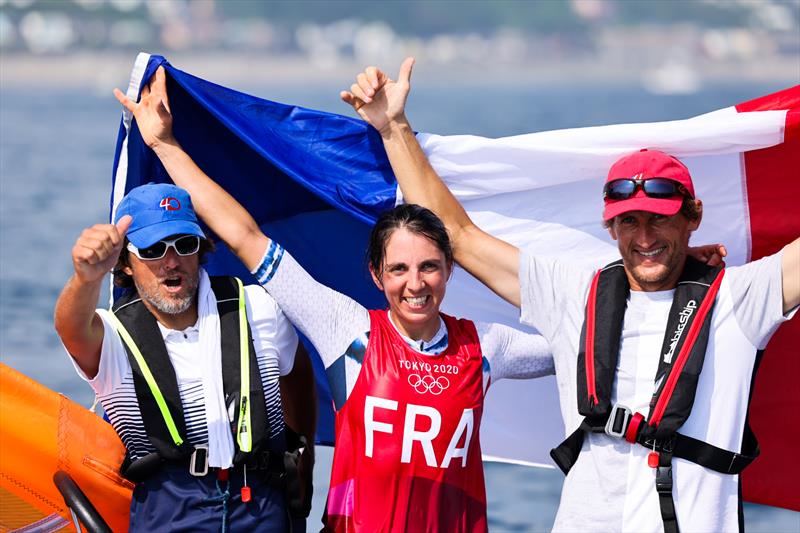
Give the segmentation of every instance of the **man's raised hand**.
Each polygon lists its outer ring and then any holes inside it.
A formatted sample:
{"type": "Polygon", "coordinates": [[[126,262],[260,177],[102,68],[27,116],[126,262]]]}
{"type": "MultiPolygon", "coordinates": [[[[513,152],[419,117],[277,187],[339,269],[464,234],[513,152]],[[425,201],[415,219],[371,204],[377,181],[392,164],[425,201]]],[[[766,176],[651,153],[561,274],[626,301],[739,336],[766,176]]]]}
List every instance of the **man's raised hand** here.
{"type": "Polygon", "coordinates": [[[144,141],[151,149],[155,149],[159,143],[171,144],[175,142],[172,132],[172,120],[166,87],[166,75],[163,66],[158,68],[152,79],[142,90],[139,103],[134,102],[118,89],[114,89],[114,95],[123,106],[134,115],[140,132],[144,141]]]}
{"type": "Polygon", "coordinates": [[[727,248],[722,244],[717,243],[688,248],[688,255],[701,262],[713,267],[718,265],[725,266],[724,259],[727,255],[727,248]]]}
{"type": "Polygon", "coordinates": [[[76,278],[86,283],[96,282],[102,279],[117,263],[124,242],[124,238],[133,219],[128,215],[124,215],[117,224],[97,224],[82,231],[72,250],[72,258],[76,278]]]}
{"type": "Polygon", "coordinates": [[[384,73],[376,67],[368,67],[356,77],[356,83],[352,84],[350,91],[342,91],[339,96],[346,103],[352,106],[357,113],[368,123],[380,132],[385,133],[393,121],[404,119],[404,108],[410,89],[410,80],[415,58],[409,57],[402,62],[397,81],[392,80],[384,73]]]}

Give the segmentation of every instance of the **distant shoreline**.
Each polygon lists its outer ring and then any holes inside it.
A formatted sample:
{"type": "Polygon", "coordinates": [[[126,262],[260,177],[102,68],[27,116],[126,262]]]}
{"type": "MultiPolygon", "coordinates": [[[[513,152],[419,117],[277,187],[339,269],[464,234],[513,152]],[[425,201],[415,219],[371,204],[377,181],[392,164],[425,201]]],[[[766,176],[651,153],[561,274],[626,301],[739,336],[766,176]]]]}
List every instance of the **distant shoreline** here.
{"type": "MultiPolygon", "coordinates": [[[[415,80],[428,86],[445,86],[451,84],[475,87],[512,84],[522,87],[575,85],[641,85],[656,77],[670,79],[672,75],[664,65],[632,65],[625,63],[615,64],[598,60],[576,59],[575,60],[543,61],[527,65],[477,64],[444,66],[421,64],[416,68],[415,80]]],[[[224,85],[262,85],[349,86],[354,75],[365,67],[352,61],[323,66],[316,65],[302,57],[272,57],[261,54],[244,54],[233,52],[211,52],[207,53],[175,53],[167,56],[171,63],[180,69],[224,85]]],[[[33,86],[104,90],[127,82],[136,53],[87,53],[60,56],[41,56],[3,53],[0,57],[0,88],[33,86]]],[[[677,74],[688,75],[701,85],[741,83],[773,83],[788,86],[800,83],[800,60],[787,57],[743,63],[703,61],[685,67],[677,74]]],[[[401,59],[382,65],[393,74],[401,59]]]]}

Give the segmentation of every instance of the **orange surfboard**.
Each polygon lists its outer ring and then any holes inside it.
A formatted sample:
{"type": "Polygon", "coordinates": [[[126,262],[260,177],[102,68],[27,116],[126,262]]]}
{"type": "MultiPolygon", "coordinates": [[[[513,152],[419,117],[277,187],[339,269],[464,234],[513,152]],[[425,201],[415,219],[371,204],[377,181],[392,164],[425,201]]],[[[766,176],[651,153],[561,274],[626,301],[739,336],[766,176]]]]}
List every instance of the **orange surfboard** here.
{"type": "Polygon", "coordinates": [[[113,531],[127,531],[132,488],[133,484],[121,477],[118,472],[125,453],[125,448],[110,424],[88,409],[45,387],[0,362],[0,532],[27,526],[36,522],[56,526],[72,522],[71,514],[52,478],[58,470],[65,471],[85,494],[113,531]]]}

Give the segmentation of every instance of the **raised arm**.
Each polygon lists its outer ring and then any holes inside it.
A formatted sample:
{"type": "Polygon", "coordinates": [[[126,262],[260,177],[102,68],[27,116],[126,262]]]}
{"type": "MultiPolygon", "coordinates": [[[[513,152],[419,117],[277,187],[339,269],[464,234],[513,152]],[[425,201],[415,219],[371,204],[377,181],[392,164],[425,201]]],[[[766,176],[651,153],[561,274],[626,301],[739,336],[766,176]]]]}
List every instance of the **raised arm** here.
{"type": "Polygon", "coordinates": [[[783,298],[783,313],[786,313],[800,304],[800,238],[799,238],[784,247],[782,258],[782,276],[783,298]]]}
{"type": "Polygon", "coordinates": [[[258,266],[269,243],[268,239],[248,212],[229,194],[202,171],[181,147],[172,132],[172,120],[166,88],[166,76],[163,67],[159,67],[149,85],[143,89],[139,103],[134,102],[118,89],[114,89],[114,94],[123,106],[133,113],[144,141],[156,154],[175,183],[188,191],[198,214],[215,233],[220,237],[248,268],[252,270],[258,266]]]}
{"type": "Polygon", "coordinates": [[[98,374],[104,331],[102,321],[95,311],[100,293],[101,285],[106,275],[117,263],[127,230],[132,220],[130,216],[125,215],[117,224],[98,224],[84,230],[76,242],[72,250],[72,257],[74,272],[63,289],[56,303],[54,315],[55,328],[67,350],[87,377],[93,378],[98,374]]]}
{"type": "Polygon", "coordinates": [[[166,89],[166,76],[163,68],[159,68],[148,86],[143,89],[140,103],[133,102],[116,88],[114,94],[123,106],[134,114],[139,129],[146,144],[153,149],[176,184],[189,192],[198,215],[224,241],[276,300],[289,318],[311,341],[322,357],[326,367],[334,363],[354,339],[369,330],[369,318],[366,310],[355,301],[317,282],[287,253],[267,254],[268,247],[281,248],[265,235],[250,214],[229,194],[202,171],[182,148],[173,135],[171,114],[166,89]],[[261,277],[260,270],[267,269],[278,274],[261,277]]]}
{"type": "Polygon", "coordinates": [[[351,105],[363,119],[380,132],[392,167],[406,201],[429,208],[443,220],[450,234],[456,261],[501,297],[518,307],[520,303],[519,264],[519,251],[515,246],[494,237],[483,231],[475,225],[430,164],[420,145],[405,115],[404,109],[409,92],[413,58],[407,58],[402,64],[397,81],[392,80],[377,68],[371,66],[358,76],[350,91],[343,91],[340,95],[343,101],[351,105]]]}

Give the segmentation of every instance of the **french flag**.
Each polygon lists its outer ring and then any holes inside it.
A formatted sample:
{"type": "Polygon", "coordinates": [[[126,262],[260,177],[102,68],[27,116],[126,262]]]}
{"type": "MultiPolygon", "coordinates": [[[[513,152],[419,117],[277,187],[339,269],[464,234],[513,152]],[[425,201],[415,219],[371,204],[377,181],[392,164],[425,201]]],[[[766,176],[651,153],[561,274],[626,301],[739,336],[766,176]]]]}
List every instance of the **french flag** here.
{"type": "MultiPolygon", "coordinates": [[[[698,198],[704,201],[704,219],[692,243],[724,243],[728,249],[727,265],[738,265],[774,253],[800,235],[800,85],[752,101],[685,120],[657,123],[616,125],[543,132],[496,139],[462,135],[447,136],[419,133],[418,138],[431,162],[476,223],[485,230],[517,246],[592,267],[618,259],[618,250],[601,223],[603,182],[609,166],[622,155],[643,148],[658,149],[679,157],[690,169],[698,198]]],[[[378,134],[361,120],[265,100],[222,87],[174,68],[161,56],[140,54],[135,63],[127,95],[134,100],[159,65],[165,66],[176,137],[199,166],[243,204],[271,237],[283,244],[316,279],[352,297],[370,309],[385,307],[385,300],[370,282],[363,257],[369,229],[380,212],[403,201],[378,134]]],[[[795,458],[800,429],[795,388],[800,381],[800,320],[795,318],[778,329],[763,356],[751,390],[750,423],[760,442],[761,456],[743,473],[743,496],[749,501],[800,510],[800,463],[795,458]]],[[[548,452],[565,437],[554,377],[528,381],[502,381],[491,385],[481,430],[484,458],[552,467],[548,452]]],[[[171,181],[158,160],[144,144],[130,114],[124,110],[115,155],[110,215],[128,190],[144,183],[171,181]]],[[[494,295],[463,270],[457,269],[449,283],[443,311],[476,320],[501,322],[520,328],[519,311],[494,295]]],[[[333,415],[329,392],[321,362],[315,359],[321,405],[318,441],[333,443],[333,415]]],[[[222,244],[206,266],[211,274],[231,274],[255,282],[222,244]]]]}

